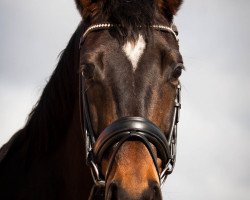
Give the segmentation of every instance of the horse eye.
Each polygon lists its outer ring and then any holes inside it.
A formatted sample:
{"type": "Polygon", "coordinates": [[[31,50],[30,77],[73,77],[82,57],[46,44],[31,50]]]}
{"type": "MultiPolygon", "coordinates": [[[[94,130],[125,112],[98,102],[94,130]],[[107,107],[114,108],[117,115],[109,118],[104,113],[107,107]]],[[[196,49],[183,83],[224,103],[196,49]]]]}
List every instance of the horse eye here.
{"type": "Polygon", "coordinates": [[[95,66],[92,64],[84,64],[82,67],[82,71],[84,76],[86,79],[90,79],[93,78],[95,66]]]}
{"type": "Polygon", "coordinates": [[[182,72],[182,71],[184,68],[183,64],[178,64],[175,68],[172,74],[172,78],[177,79],[181,76],[182,72]]]}

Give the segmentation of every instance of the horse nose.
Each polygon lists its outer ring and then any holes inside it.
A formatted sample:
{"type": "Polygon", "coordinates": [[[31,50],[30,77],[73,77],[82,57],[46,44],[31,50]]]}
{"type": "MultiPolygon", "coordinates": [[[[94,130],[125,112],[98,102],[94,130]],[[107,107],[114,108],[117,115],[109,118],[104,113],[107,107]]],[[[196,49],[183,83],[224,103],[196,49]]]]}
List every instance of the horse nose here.
{"type": "Polygon", "coordinates": [[[109,187],[107,197],[106,195],[106,200],[162,200],[162,197],[160,188],[158,184],[154,182],[149,182],[148,187],[148,188],[135,195],[129,191],[121,187],[121,186],[117,181],[116,183],[115,181],[111,183],[109,187]]]}
{"type": "Polygon", "coordinates": [[[158,183],[154,181],[149,181],[149,186],[147,190],[145,192],[144,190],[143,198],[141,199],[150,200],[162,200],[162,195],[160,187],[158,183]]]}
{"type": "Polygon", "coordinates": [[[107,194],[105,199],[108,200],[114,200],[118,199],[118,183],[114,181],[109,185],[109,186],[107,194]]]}

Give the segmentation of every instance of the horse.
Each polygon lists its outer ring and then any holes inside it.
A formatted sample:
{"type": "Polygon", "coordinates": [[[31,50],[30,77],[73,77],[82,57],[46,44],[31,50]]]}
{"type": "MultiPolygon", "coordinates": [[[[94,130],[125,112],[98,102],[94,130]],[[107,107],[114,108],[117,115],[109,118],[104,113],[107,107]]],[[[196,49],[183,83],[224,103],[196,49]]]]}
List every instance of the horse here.
{"type": "Polygon", "coordinates": [[[179,78],[184,68],[183,60],[179,51],[178,34],[177,28],[173,25],[173,19],[182,4],[182,0],[75,0],[76,5],[83,19],[60,57],[59,62],[50,79],[45,87],[39,100],[32,110],[24,127],[17,132],[12,137],[0,150],[0,199],[50,200],[63,199],[123,200],[127,199],[136,200],[161,200],[162,196],[160,188],[168,175],[172,173],[176,158],[176,144],[177,128],[180,106],[180,83],[179,78]]]}

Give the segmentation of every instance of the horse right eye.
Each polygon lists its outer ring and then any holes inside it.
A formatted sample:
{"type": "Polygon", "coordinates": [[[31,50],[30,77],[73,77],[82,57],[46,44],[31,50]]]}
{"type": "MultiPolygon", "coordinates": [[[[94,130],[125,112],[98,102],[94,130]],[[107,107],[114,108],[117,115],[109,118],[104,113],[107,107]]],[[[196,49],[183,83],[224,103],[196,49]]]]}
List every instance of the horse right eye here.
{"type": "Polygon", "coordinates": [[[83,77],[84,75],[85,79],[89,79],[93,78],[94,74],[94,72],[95,66],[92,64],[85,64],[82,66],[82,69],[83,77]]]}

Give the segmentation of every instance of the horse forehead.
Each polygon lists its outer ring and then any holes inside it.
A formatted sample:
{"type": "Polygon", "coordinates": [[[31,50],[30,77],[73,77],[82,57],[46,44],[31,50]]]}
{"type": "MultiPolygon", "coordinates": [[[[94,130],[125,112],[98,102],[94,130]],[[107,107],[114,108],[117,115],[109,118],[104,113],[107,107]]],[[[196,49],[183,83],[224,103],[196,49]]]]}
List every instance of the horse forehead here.
{"type": "Polygon", "coordinates": [[[146,48],[146,43],[142,35],[140,33],[137,41],[128,41],[123,45],[122,49],[125,54],[130,62],[131,62],[133,69],[134,72],[137,69],[138,63],[140,59],[144,53],[144,52],[146,48]]]}

